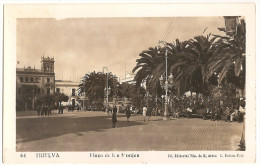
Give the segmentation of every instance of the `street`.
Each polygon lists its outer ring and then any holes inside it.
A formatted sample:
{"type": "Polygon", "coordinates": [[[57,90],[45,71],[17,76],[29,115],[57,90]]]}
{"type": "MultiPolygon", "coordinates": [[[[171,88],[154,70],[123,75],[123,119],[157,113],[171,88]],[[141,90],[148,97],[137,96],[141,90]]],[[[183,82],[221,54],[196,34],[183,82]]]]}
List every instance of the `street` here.
{"type": "Polygon", "coordinates": [[[243,123],[218,121],[205,120],[194,118],[190,119],[184,118],[173,119],[166,121],[162,120],[162,117],[151,116],[150,122],[144,122],[142,115],[132,115],[128,123],[124,114],[117,115],[118,120],[117,124],[118,128],[112,128],[112,124],[111,115],[107,115],[103,112],[87,111],[75,112],[69,112],[65,111],[64,114],[58,114],[56,110],[50,117],[37,117],[36,111],[28,111],[23,113],[17,112],[16,134],[17,151],[26,151],[30,152],[41,151],[147,151],[151,150],[158,151],[195,151],[208,150],[212,151],[223,150],[230,151],[237,150],[241,137],[243,127],[243,123]]]}

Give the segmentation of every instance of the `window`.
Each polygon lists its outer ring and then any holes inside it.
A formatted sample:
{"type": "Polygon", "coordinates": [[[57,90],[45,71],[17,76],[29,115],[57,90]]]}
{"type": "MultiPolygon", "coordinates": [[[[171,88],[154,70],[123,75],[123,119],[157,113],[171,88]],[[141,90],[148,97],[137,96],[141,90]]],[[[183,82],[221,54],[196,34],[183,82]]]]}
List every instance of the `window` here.
{"type": "Polygon", "coordinates": [[[25,77],[25,82],[28,82],[28,77],[25,77]]]}
{"type": "Polygon", "coordinates": [[[60,88],[56,88],[56,92],[59,93],[60,93],[60,88]]]}
{"type": "Polygon", "coordinates": [[[50,82],[50,78],[47,78],[47,82],[50,82]]]}
{"type": "Polygon", "coordinates": [[[34,77],[31,77],[31,81],[32,83],[34,79],[32,78],[34,77]]]}
{"type": "Polygon", "coordinates": [[[72,96],[75,96],[75,89],[73,87],[72,92],[72,96]]]}
{"type": "Polygon", "coordinates": [[[23,77],[20,77],[20,82],[23,82],[23,77]]]}
{"type": "Polygon", "coordinates": [[[47,91],[47,95],[50,95],[50,88],[48,88],[47,91]]]}

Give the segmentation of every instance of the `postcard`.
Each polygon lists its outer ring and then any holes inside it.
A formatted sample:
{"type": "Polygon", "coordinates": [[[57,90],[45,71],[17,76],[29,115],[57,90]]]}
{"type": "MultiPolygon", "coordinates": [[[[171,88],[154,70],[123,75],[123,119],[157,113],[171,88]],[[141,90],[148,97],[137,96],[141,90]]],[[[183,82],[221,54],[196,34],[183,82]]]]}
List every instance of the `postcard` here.
{"type": "Polygon", "coordinates": [[[4,27],[3,136],[3,162],[12,164],[19,163],[64,163],[101,164],[129,163],[134,164],[177,163],[256,163],[256,112],[255,89],[256,83],[255,74],[256,40],[255,3],[182,4],[178,3],[146,4],[78,4],[4,4],[4,27]]]}

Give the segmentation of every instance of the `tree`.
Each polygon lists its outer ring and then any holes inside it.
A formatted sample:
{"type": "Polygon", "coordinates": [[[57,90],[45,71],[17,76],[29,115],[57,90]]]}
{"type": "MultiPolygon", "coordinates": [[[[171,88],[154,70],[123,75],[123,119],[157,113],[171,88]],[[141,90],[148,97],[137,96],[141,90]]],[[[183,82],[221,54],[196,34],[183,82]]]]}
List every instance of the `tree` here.
{"type": "MultiPolygon", "coordinates": [[[[244,89],[245,83],[245,71],[246,73],[245,61],[246,37],[245,24],[242,20],[241,24],[238,25],[237,29],[237,33],[233,36],[216,36],[220,38],[221,39],[217,42],[216,43],[216,47],[215,56],[210,58],[209,61],[209,70],[207,74],[207,79],[211,77],[212,76],[214,72],[218,74],[218,83],[223,83],[224,80],[233,84],[238,88],[240,89],[244,89]]],[[[218,29],[225,32],[225,29],[221,28],[218,29]]]]}
{"type": "Polygon", "coordinates": [[[142,87],[136,86],[131,88],[130,97],[132,101],[133,106],[137,108],[141,109],[144,104],[145,104],[144,97],[144,96],[146,92],[144,88],[142,87]]]}
{"type": "Polygon", "coordinates": [[[106,86],[107,77],[108,75],[108,84],[111,89],[111,93],[109,94],[116,95],[119,93],[118,86],[118,84],[117,77],[111,73],[106,74],[101,72],[94,72],[96,71],[84,75],[82,82],[79,86],[81,92],[85,92],[86,98],[87,98],[87,102],[88,104],[98,108],[99,109],[101,109],[103,106],[105,94],[104,90],[106,86]]]}
{"type": "Polygon", "coordinates": [[[54,96],[53,94],[55,102],[59,103],[58,104],[59,107],[61,104],[61,102],[67,102],[69,99],[69,97],[63,93],[60,93],[56,92],[55,94],[54,92],[54,96]]]}
{"type": "Polygon", "coordinates": [[[54,107],[55,105],[55,100],[54,95],[42,95],[38,97],[36,101],[36,104],[39,106],[43,105],[41,104],[46,105],[50,107],[54,107]]]}
{"type": "Polygon", "coordinates": [[[140,58],[136,60],[137,64],[136,65],[132,71],[133,73],[137,71],[136,75],[134,79],[136,81],[136,85],[139,86],[142,82],[146,82],[146,85],[148,88],[150,80],[155,77],[156,73],[158,76],[158,70],[159,64],[161,69],[164,66],[162,65],[161,65],[164,56],[163,55],[158,53],[158,50],[159,49],[150,47],[149,49],[144,51],[139,54],[140,58]]]}
{"type": "Polygon", "coordinates": [[[195,36],[194,39],[189,40],[189,41],[184,43],[182,47],[183,51],[178,52],[175,56],[176,56],[174,59],[175,61],[171,67],[170,71],[173,73],[174,78],[175,86],[180,89],[182,93],[189,91],[198,93],[207,94],[208,85],[205,78],[206,78],[206,73],[208,69],[208,62],[210,58],[214,56],[215,47],[214,43],[217,37],[213,37],[212,38],[210,34],[206,36],[195,36]]]}

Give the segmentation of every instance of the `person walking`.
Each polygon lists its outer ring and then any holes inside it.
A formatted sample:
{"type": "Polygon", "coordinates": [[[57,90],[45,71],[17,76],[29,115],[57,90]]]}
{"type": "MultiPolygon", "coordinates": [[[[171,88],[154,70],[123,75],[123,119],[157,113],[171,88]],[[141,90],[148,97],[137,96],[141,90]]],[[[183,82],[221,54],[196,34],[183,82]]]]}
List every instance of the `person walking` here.
{"type": "Polygon", "coordinates": [[[61,103],[60,106],[58,108],[58,114],[61,114],[61,103]]]}
{"type": "Polygon", "coordinates": [[[77,105],[76,109],[77,107],[77,112],[81,111],[80,110],[79,104],[77,104],[77,105]]]}
{"type": "Polygon", "coordinates": [[[62,104],[60,110],[61,108],[61,114],[63,114],[63,109],[64,109],[62,104]]]}
{"type": "Polygon", "coordinates": [[[127,122],[129,122],[129,119],[131,115],[131,111],[128,105],[126,108],[126,112],[127,122]]]}
{"type": "Polygon", "coordinates": [[[113,128],[117,128],[117,115],[116,117],[117,113],[117,108],[118,107],[114,106],[112,112],[112,124],[113,128]]]}
{"type": "Polygon", "coordinates": [[[48,111],[48,107],[49,106],[45,105],[44,110],[44,115],[47,116],[48,111]]]}
{"type": "Polygon", "coordinates": [[[143,109],[143,113],[144,123],[146,119],[146,117],[147,109],[144,105],[143,109]]]}
{"type": "Polygon", "coordinates": [[[48,106],[46,106],[46,115],[49,116],[50,114],[50,107],[48,106]]]}
{"type": "Polygon", "coordinates": [[[114,104],[112,111],[112,113],[117,113],[117,108],[114,104]]]}
{"type": "Polygon", "coordinates": [[[51,105],[48,109],[48,116],[50,116],[52,111],[52,107],[51,105]]]}
{"type": "Polygon", "coordinates": [[[239,111],[238,112],[238,116],[239,114],[238,119],[239,123],[244,121],[245,109],[245,105],[243,102],[241,105],[240,103],[239,111]]]}
{"type": "Polygon", "coordinates": [[[39,118],[40,116],[41,110],[41,106],[38,106],[37,109],[37,114],[39,118]]]}
{"type": "Polygon", "coordinates": [[[151,110],[148,106],[149,110],[148,108],[146,113],[148,122],[150,121],[151,115],[151,110]]]}
{"type": "Polygon", "coordinates": [[[44,116],[45,107],[42,103],[41,110],[41,116],[44,116]]]}

